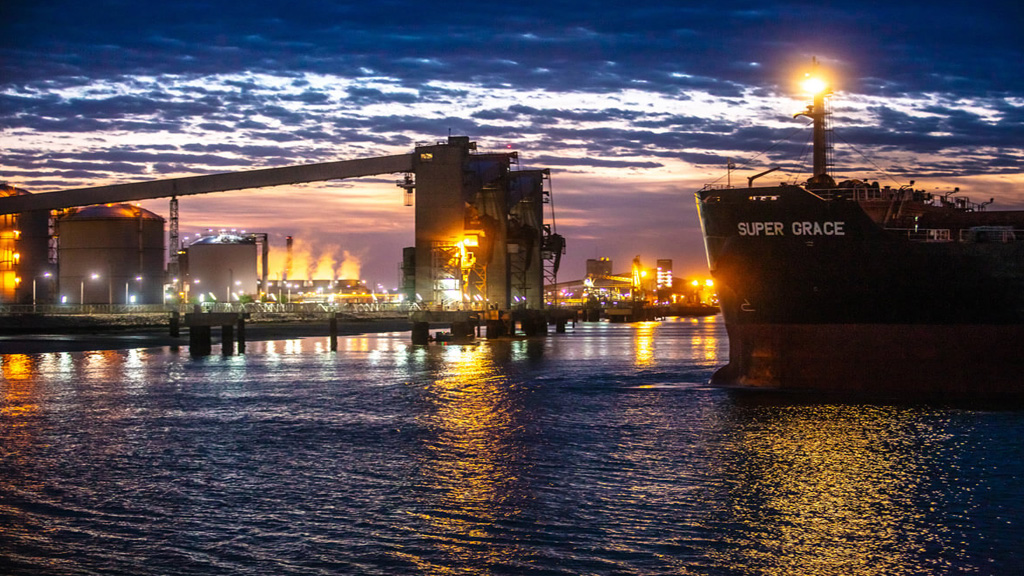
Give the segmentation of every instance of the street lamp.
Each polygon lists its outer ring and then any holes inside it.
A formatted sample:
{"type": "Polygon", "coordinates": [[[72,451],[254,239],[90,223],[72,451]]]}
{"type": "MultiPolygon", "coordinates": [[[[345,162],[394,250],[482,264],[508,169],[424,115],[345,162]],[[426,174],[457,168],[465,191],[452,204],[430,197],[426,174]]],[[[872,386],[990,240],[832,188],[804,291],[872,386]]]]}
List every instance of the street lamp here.
{"type": "MultiPolygon", "coordinates": [[[[80,305],[85,305],[84,296],[84,276],[80,285],[80,305]]],[[[89,277],[93,280],[96,280],[100,278],[100,274],[94,273],[89,277]]]]}
{"type": "MultiPolygon", "coordinates": [[[[33,310],[34,312],[37,301],[36,292],[36,279],[34,276],[32,283],[32,298],[33,310]]],[[[48,280],[48,282],[52,274],[50,272],[45,272],[42,277],[48,280]]]]}

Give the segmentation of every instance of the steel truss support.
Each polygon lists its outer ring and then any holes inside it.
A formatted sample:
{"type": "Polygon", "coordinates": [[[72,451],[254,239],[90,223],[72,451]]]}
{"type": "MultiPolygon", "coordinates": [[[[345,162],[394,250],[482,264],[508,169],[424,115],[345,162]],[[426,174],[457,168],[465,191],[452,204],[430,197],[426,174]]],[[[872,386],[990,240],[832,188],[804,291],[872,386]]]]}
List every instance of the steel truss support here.
{"type": "Polygon", "coordinates": [[[458,243],[452,242],[434,241],[431,248],[431,261],[433,294],[433,301],[447,307],[456,303],[461,307],[463,298],[462,284],[463,280],[462,271],[462,248],[458,243]]]}

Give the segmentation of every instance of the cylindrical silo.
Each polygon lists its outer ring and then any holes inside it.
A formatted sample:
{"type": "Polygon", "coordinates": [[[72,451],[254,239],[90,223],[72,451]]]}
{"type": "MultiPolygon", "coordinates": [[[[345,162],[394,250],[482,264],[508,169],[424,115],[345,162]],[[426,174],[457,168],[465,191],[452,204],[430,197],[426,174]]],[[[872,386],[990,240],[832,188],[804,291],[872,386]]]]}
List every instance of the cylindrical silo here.
{"type": "Polygon", "coordinates": [[[236,302],[243,296],[258,296],[257,269],[257,243],[254,235],[217,234],[200,238],[187,247],[187,265],[186,282],[189,292],[189,298],[196,301],[236,302]]]}
{"type": "Polygon", "coordinates": [[[164,219],[153,212],[127,204],[91,206],[74,210],[57,220],[59,283],[62,303],[121,304],[126,303],[149,304],[162,303],[164,276],[164,219]]]}

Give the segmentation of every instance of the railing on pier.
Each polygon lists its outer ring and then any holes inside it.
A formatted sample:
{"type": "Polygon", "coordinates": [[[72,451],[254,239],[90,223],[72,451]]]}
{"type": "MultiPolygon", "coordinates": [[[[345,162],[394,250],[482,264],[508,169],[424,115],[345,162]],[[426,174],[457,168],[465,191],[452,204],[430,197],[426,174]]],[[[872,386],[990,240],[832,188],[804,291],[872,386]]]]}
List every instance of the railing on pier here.
{"type": "MultiPolygon", "coordinates": [[[[390,318],[404,318],[419,307],[413,304],[369,303],[346,304],[334,303],[285,303],[264,302],[260,303],[211,303],[201,304],[202,310],[208,312],[228,312],[247,313],[256,319],[264,315],[322,316],[333,313],[341,317],[349,317],[365,319],[390,318]]],[[[182,313],[191,312],[195,305],[183,305],[179,308],[182,313]]]]}
{"type": "Polygon", "coordinates": [[[0,315],[20,314],[65,315],[106,315],[155,314],[170,313],[178,308],[175,306],[158,304],[152,305],[128,304],[16,304],[0,303],[0,315]]]}
{"type": "MultiPolygon", "coordinates": [[[[313,317],[322,317],[332,313],[342,317],[358,319],[371,319],[404,318],[419,307],[414,304],[386,304],[382,303],[366,304],[292,303],[206,303],[198,305],[203,312],[248,314],[254,318],[288,315],[293,315],[300,318],[313,317]]],[[[182,314],[193,312],[196,305],[184,303],[180,304],[155,304],[151,305],[133,304],[14,304],[0,303],[0,315],[38,314],[43,315],[134,315],[169,314],[176,311],[182,314]]]]}

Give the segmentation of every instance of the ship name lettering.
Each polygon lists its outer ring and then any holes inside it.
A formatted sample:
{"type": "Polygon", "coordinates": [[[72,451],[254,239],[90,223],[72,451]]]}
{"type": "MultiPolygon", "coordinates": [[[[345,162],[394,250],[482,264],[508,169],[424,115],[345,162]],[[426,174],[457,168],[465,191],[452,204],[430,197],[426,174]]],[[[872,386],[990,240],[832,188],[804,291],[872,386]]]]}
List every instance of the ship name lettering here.
{"type": "Polygon", "coordinates": [[[766,235],[764,236],[784,235],[784,224],[781,222],[738,222],[738,234],[741,236],[757,236],[766,235]]]}
{"type": "Polygon", "coordinates": [[[845,222],[841,221],[812,222],[806,221],[797,221],[792,223],[791,230],[794,235],[803,236],[845,236],[844,226],[845,222]]]}

